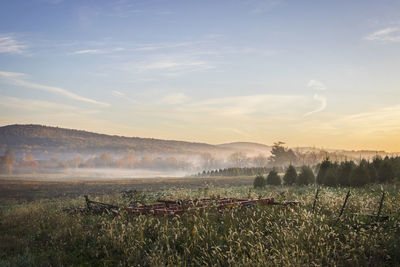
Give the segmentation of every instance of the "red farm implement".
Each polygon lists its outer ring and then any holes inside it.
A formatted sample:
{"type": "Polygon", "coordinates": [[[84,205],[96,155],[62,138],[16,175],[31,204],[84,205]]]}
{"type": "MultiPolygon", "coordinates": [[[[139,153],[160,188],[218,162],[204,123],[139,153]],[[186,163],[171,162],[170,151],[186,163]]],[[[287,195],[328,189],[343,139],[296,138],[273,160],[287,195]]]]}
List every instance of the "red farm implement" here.
{"type": "Polygon", "coordinates": [[[172,200],[158,200],[158,202],[150,205],[134,206],[127,207],[126,211],[130,213],[148,215],[148,214],[155,215],[181,215],[186,212],[197,211],[202,211],[208,208],[214,207],[219,211],[235,207],[250,207],[258,203],[262,204],[271,205],[290,205],[297,204],[297,202],[287,202],[281,203],[275,202],[273,198],[250,199],[236,198],[220,198],[216,199],[204,198],[205,199],[185,200],[180,200],[176,201],[172,200]]]}

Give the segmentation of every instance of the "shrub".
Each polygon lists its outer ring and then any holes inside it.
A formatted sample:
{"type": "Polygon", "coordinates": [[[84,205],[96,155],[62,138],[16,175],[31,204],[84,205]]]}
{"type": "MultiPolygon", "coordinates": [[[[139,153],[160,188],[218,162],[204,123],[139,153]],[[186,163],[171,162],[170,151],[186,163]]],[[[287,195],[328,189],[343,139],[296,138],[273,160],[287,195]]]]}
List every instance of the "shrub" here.
{"type": "Polygon", "coordinates": [[[254,180],[253,184],[254,188],[260,188],[265,187],[265,180],[263,176],[261,175],[257,175],[254,180]]]}
{"type": "Polygon", "coordinates": [[[272,169],[269,173],[266,179],[266,184],[271,185],[281,185],[281,179],[276,170],[274,169],[272,169]]]}
{"type": "Polygon", "coordinates": [[[298,176],[297,179],[296,183],[299,185],[304,185],[311,184],[315,182],[315,177],[313,172],[311,168],[307,166],[302,166],[302,167],[298,176]]]}

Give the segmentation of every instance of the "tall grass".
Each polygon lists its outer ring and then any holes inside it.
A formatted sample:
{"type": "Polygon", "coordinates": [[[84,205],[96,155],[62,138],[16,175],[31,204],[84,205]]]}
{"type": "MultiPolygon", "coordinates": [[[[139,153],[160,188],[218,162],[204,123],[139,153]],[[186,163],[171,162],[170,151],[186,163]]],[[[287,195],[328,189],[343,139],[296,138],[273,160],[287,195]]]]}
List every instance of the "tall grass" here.
{"type": "MultiPolygon", "coordinates": [[[[62,265],[116,266],[121,265],[160,266],[164,265],[265,266],[299,265],[324,266],[328,265],[373,266],[391,266],[400,264],[400,191],[394,186],[384,187],[387,193],[382,214],[389,215],[389,221],[377,222],[372,219],[353,215],[352,213],[373,213],[377,210],[381,192],[379,187],[372,186],[354,190],[341,220],[336,221],[346,193],[347,188],[322,188],[315,213],[310,213],[315,191],[314,187],[269,187],[265,189],[255,190],[249,187],[215,188],[192,190],[176,188],[156,193],[143,194],[142,202],[151,203],[160,197],[174,199],[179,199],[212,196],[246,197],[255,198],[262,196],[273,197],[277,200],[298,200],[301,204],[297,207],[266,206],[258,205],[251,208],[226,210],[221,213],[212,208],[202,213],[197,212],[175,217],[133,216],[122,211],[120,216],[84,214],[79,213],[71,214],[64,212],[65,208],[76,207],[84,203],[83,198],[45,200],[28,203],[3,203],[0,216],[0,266],[62,265]]],[[[118,195],[103,195],[96,200],[122,205],[128,204],[118,195]]]]}

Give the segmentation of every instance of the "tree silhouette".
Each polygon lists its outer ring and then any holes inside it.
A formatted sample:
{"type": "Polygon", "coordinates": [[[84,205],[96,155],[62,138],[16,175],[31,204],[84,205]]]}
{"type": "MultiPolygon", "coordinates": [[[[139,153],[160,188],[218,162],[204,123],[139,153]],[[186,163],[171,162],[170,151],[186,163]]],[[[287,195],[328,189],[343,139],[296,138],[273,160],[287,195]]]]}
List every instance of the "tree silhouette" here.
{"type": "Polygon", "coordinates": [[[283,183],[286,185],[291,185],[295,183],[297,178],[297,173],[295,168],[291,165],[290,165],[287,169],[285,174],[283,178],[283,183]]]}
{"type": "Polygon", "coordinates": [[[311,184],[315,182],[315,176],[311,168],[307,166],[302,166],[302,167],[299,174],[297,178],[297,182],[295,182],[299,185],[304,185],[311,184]]]}
{"type": "Polygon", "coordinates": [[[276,170],[277,169],[272,169],[269,173],[266,179],[266,184],[273,185],[281,185],[281,179],[276,170]]]}

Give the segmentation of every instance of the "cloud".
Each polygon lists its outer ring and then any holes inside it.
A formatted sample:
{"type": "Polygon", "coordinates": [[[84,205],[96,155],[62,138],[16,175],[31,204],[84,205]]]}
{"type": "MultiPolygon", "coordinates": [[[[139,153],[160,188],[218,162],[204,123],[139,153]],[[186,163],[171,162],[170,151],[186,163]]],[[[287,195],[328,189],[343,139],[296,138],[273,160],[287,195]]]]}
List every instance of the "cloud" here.
{"type": "Polygon", "coordinates": [[[26,75],[22,73],[8,72],[0,71],[0,77],[7,78],[25,77],[26,77],[26,75]]]}
{"type": "Polygon", "coordinates": [[[14,97],[4,96],[0,96],[0,106],[9,109],[14,109],[28,111],[32,112],[35,111],[45,111],[49,112],[49,111],[53,112],[58,111],[83,111],[77,107],[64,104],[56,103],[45,101],[30,99],[25,99],[14,97]]]}
{"type": "Polygon", "coordinates": [[[182,104],[176,107],[176,111],[185,114],[195,113],[202,114],[208,114],[213,116],[232,117],[236,118],[238,117],[249,118],[249,116],[262,118],[268,115],[276,115],[278,114],[283,116],[289,113],[297,112],[293,109],[304,108],[307,99],[305,97],[296,95],[285,95],[263,94],[261,95],[253,95],[230,97],[212,98],[200,101],[187,101],[189,98],[183,98],[182,104]]]}
{"type": "Polygon", "coordinates": [[[112,93],[114,96],[121,97],[125,96],[125,94],[119,91],[113,90],[112,93]]]}
{"type": "Polygon", "coordinates": [[[156,50],[173,48],[186,47],[190,46],[195,44],[195,42],[179,42],[175,43],[160,43],[146,44],[140,45],[134,49],[137,51],[152,51],[156,50]]]}
{"type": "Polygon", "coordinates": [[[85,49],[79,50],[69,53],[69,55],[76,55],[93,54],[109,54],[114,52],[118,52],[125,51],[126,49],[122,47],[114,47],[116,48],[100,49],[85,49]]]}
{"type": "Polygon", "coordinates": [[[345,124],[349,126],[360,128],[371,129],[378,129],[383,131],[386,130],[391,130],[395,129],[400,130],[400,105],[393,105],[395,106],[390,106],[377,109],[372,111],[359,113],[346,116],[342,118],[337,121],[338,124],[345,124]]]}
{"type": "Polygon", "coordinates": [[[213,67],[206,62],[204,61],[184,61],[166,60],[163,60],[159,61],[153,62],[143,66],[142,68],[145,70],[153,70],[172,69],[176,70],[183,69],[206,69],[211,68],[213,67]]]}
{"type": "Polygon", "coordinates": [[[25,53],[27,46],[14,38],[13,36],[9,35],[1,35],[0,33],[0,53],[18,54],[22,54],[25,53]]]}
{"type": "Polygon", "coordinates": [[[84,50],[79,50],[69,53],[72,55],[89,54],[97,54],[102,53],[105,51],[98,49],[86,49],[84,50]]]}
{"type": "Polygon", "coordinates": [[[23,79],[27,76],[22,73],[4,72],[0,72],[0,78],[2,78],[6,81],[12,84],[23,87],[32,88],[52,93],[64,96],[74,100],[85,102],[98,105],[105,106],[109,106],[109,104],[81,96],[62,88],[34,83],[23,79]]]}
{"type": "Polygon", "coordinates": [[[385,43],[396,42],[400,42],[400,27],[390,27],[388,28],[382,29],[372,33],[365,37],[366,40],[372,41],[376,41],[385,43]]]}
{"type": "Polygon", "coordinates": [[[312,89],[315,90],[323,91],[327,89],[325,85],[321,82],[316,80],[311,80],[309,81],[307,86],[312,89]]]}
{"type": "Polygon", "coordinates": [[[327,101],[326,97],[315,94],[312,98],[318,102],[319,102],[320,106],[316,109],[312,111],[305,113],[304,116],[309,116],[309,115],[323,111],[327,106],[327,101]]]}

